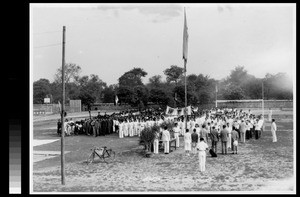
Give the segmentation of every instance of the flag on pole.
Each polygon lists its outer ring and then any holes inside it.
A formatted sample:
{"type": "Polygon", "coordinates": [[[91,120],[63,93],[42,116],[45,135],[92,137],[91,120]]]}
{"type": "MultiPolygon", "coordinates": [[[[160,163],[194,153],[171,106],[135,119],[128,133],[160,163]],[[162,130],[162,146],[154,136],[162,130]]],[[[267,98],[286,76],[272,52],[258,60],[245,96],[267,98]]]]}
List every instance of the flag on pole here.
{"type": "MultiPolygon", "coordinates": [[[[186,62],[187,61],[188,49],[188,29],[187,25],[186,16],[185,7],[184,10],[184,23],[183,38],[183,58],[186,62]]],[[[187,69],[185,68],[184,68],[185,70],[187,69]]]]}
{"type": "Polygon", "coordinates": [[[177,101],[178,101],[177,98],[177,93],[175,92],[174,100],[177,101]]]}

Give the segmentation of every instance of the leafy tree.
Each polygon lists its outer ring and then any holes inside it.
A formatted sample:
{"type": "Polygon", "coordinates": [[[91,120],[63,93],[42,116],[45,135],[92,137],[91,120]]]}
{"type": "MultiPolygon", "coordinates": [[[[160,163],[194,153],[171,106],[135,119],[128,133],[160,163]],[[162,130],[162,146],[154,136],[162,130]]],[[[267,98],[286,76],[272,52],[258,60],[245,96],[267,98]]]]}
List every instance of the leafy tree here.
{"type": "Polygon", "coordinates": [[[142,81],[142,77],[144,77],[148,74],[141,68],[133,68],[133,69],[129,71],[124,73],[119,79],[119,85],[121,86],[125,86],[132,87],[132,88],[139,85],[143,85],[142,81]]]}
{"type": "Polygon", "coordinates": [[[130,88],[126,86],[119,86],[117,89],[117,93],[119,100],[120,104],[127,103],[127,104],[131,104],[131,99],[133,92],[134,91],[130,88]]]}
{"type": "MultiPolygon", "coordinates": [[[[65,64],[64,70],[65,72],[65,83],[67,84],[72,81],[76,83],[77,83],[80,77],[79,76],[80,71],[81,73],[81,68],[80,66],[73,63],[68,63],[70,64],[65,64]]],[[[54,77],[54,81],[58,83],[62,83],[62,67],[58,68],[56,73],[54,77]]]]}
{"type": "Polygon", "coordinates": [[[228,87],[227,85],[223,94],[224,98],[227,100],[240,100],[245,98],[245,96],[244,91],[240,88],[241,87],[234,84],[229,84],[228,87]]]}
{"type": "Polygon", "coordinates": [[[131,100],[132,102],[130,103],[134,106],[138,106],[140,108],[144,108],[144,106],[146,106],[148,101],[149,93],[148,95],[148,90],[145,85],[142,85],[134,87],[133,92],[132,98],[131,100]]]}
{"type": "Polygon", "coordinates": [[[96,99],[95,95],[94,97],[91,91],[90,90],[82,89],[80,92],[79,97],[83,105],[86,105],[88,108],[89,110],[94,102],[95,104],[96,99]]]}
{"type": "Polygon", "coordinates": [[[168,97],[167,93],[161,88],[154,88],[149,91],[149,101],[154,103],[156,104],[167,105],[168,103],[169,98],[168,97]]]}
{"type": "Polygon", "coordinates": [[[113,85],[111,85],[107,87],[103,90],[103,96],[104,94],[103,101],[105,103],[114,103],[115,101],[115,93],[116,95],[115,90],[116,92],[115,88],[117,88],[113,85]]]}
{"type": "Polygon", "coordinates": [[[43,78],[33,83],[33,103],[36,104],[43,104],[44,102],[44,98],[45,98],[47,94],[51,94],[50,83],[48,79],[45,79],[43,78]]]}
{"type": "Polygon", "coordinates": [[[277,73],[276,75],[272,75],[268,73],[265,77],[263,82],[264,84],[264,98],[267,99],[293,99],[293,86],[292,79],[289,78],[286,73],[277,73]]]}
{"type": "Polygon", "coordinates": [[[231,83],[235,84],[236,85],[240,85],[244,83],[250,76],[247,72],[243,66],[238,66],[233,70],[232,70],[228,78],[228,82],[231,83]]]}
{"type": "Polygon", "coordinates": [[[165,73],[167,82],[175,82],[177,84],[181,76],[183,76],[184,70],[184,68],[176,66],[177,65],[171,65],[171,67],[167,69],[164,70],[164,75],[165,73]]]}
{"type": "Polygon", "coordinates": [[[160,75],[155,75],[150,78],[149,79],[149,83],[147,84],[149,88],[157,88],[162,87],[162,79],[161,81],[162,76],[160,75]]]}

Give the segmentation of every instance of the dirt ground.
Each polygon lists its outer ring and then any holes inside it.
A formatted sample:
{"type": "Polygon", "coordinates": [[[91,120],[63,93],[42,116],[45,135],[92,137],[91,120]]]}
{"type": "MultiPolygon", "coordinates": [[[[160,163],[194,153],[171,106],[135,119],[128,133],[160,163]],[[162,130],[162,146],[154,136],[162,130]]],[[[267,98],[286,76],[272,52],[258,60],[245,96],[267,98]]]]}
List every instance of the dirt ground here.
{"type": "MultiPolygon", "coordinates": [[[[278,142],[273,144],[270,129],[270,123],[267,124],[260,140],[250,139],[245,144],[239,143],[237,156],[230,154],[226,155],[218,154],[217,158],[213,158],[207,153],[206,172],[199,172],[198,154],[185,155],[183,145],[183,138],[180,139],[180,148],[166,155],[162,152],[149,158],[143,157],[143,146],[138,145],[138,137],[119,139],[117,134],[113,134],[102,137],[80,136],[65,137],[65,150],[70,152],[65,155],[66,162],[65,166],[66,178],[66,184],[61,186],[60,161],[59,156],[33,163],[32,184],[32,192],[89,192],[112,193],[116,192],[125,193],[131,192],[136,193],[151,192],[155,193],[160,192],[208,193],[221,192],[241,192],[254,193],[291,192],[295,191],[294,183],[293,132],[293,124],[291,120],[287,121],[277,122],[278,130],[277,134],[278,142]],[[93,163],[88,165],[85,161],[94,145],[110,147],[117,152],[115,160],[106,163],[98,159],[93,163]]],[[[34,139],[60,139],[56,134],[55,121],[39,121],[34,123],[34,139]]],[[[60,140],[54,142],[34,147],[33,151],[60,151],[60,140]]],[[[218,153],[222,150],[219,142],[218,147],[218,153]]]]}

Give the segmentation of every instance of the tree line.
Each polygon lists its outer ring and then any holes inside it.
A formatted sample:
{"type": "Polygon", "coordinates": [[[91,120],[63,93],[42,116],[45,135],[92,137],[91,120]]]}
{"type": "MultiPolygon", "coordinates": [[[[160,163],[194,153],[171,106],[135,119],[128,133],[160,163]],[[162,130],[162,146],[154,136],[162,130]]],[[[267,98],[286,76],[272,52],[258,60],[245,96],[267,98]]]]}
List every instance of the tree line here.
{"type": "MultiPolygon", "coordinates": [[[[80,76],[81,70],[81,66],[71,63],[65,65],[66,101],[80,99],[83,105],[90,107],[93,103],[115,103],[115,95],[117,95],[119,100],[119,104],[128,104],[134,107],[143,108],[150,104],[154,104],[163,106],[168,105],[172,107],[183,107],[185,100],[185,89],[184,68],[173,65],[163,71],[167,80],[163,80],[161,75],[155,75],[149,78],[148,82],[144,84],[142,78],[147,76],[147,72],[141,68],[134,68],[126,72],[118,78],[118,84],[108,85],[95,74],[80,76]]],[[[249,73],[243,66],[236,66],[227,77],[220,80],[216,80],[207,75],[199,74],[193,74],[187,75],[187,104],[195,106],[213,103],[216,98],[220,100],[261,99],[263,96],[265,100],[275,99],[293,99],[293,83],[286,73],[278,73],[274,75],[267,73],[264,78],[257,78],[249,73]]],[[[33,83],[33,104],[42,104],[47,96],[52,99],[52,103],[57,103],[62,101],[62,81],[61,68],[58,68],[52,83],[47,79],[41,78],[33,83]]]]}

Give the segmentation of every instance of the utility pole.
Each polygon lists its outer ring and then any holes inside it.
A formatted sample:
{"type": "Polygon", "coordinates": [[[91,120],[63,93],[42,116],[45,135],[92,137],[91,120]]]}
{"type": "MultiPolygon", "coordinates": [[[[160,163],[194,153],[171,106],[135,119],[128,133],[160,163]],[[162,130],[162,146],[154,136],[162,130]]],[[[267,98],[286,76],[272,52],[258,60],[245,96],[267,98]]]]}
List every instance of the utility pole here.
{"type": "Polygon", "coordinates": [[[262,115],[264,118],[264,81],[262,81],[262,115]]]}
{"type": "Polygon", "coordinates": [[[64,163],[65,165],[64,148],[64,134],[65,136],[64,129],[64,125],[65,119],[64,121],[65,99],[65,33],[66,29],[64,25],[63,27],[63,31],[62,56],[62,102],[61,119],[62,124],[61,137],[61,181],[62,185],[65,185],[65,168],[64,163]]]}

